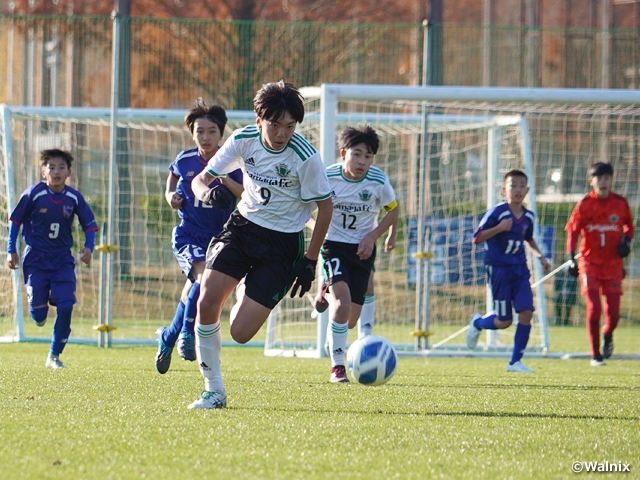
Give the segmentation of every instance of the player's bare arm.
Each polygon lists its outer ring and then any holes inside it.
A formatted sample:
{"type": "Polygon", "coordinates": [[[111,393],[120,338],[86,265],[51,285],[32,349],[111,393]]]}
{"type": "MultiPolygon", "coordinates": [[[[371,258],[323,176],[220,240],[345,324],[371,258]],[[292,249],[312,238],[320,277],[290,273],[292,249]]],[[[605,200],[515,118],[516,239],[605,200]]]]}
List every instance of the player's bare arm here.
{"type": "Polygon", "coordinates": [[[529,247],[533,253],[540,261],[543,267],[543,271],[546,273],[550,272],[551,265],[547,259],[545,258],[534,239],[533,238],[529,240],[525,240],[529,247]]]}
{"type": "Polygon", "coordinates": [[[204,195],[209,189],[210,184],[216,177],[210,174],[205,170],[204,170],[194,178],[191,185],[194,194],[198,199],[202,201],[204,199],[204,195]]]}
{"type": "Polygon", "coordinates": [[[385,252],[389,252],[394,249],[396,245],[397,227],[397,218],[396,221],[392,223],[388,231],[388,234],[385,241],[385,252]]]}
{"type": "Polygon", "coordinates": [[[385,232],[390,229],[393,224],[397,224],[399,210],[396,203],[393,209],[387,212],[380,222],[377,227],[367,234],[360,242],[356,253],[361,260],[365,260],[369,258],[373,252],[373,250],[376,240],[385,232]]]}
{"type": "Polygon", "coordinates": [[[318,211],[311,239],[305,256],[311,260],[317,260],[318,258],[320,249],[325,237],[330,224],[333,212],[333,206],[331,198],[328,198],[317,202],[318,211]]]}
{"type": "Polygon", "coordinates": [[[237,198],[241,198],[243,191],[244,193],[244,188],[242,184],[237,182],[229,177],[220,177],[222,184],[226,186],[237,198]]]}
{"type": "Polygon", "coordinates": [[[474,239],[474,243],[477,244],[481,243],[489,239],[498,234],[511,229],[513,221],[511,216],[500,221],[500,223],[494,227],[488,229],[482,230],[478,236],[474,239]]]}
{"type": "Polygon", "coordinates": [[[172,209],[176,210],[180,209],[182,205],[183,199],[176,191],[179,178],[170,173],[167,178],[165,192],[165,198],[167,202],[172,209]]]}
{"type": "Polygon", "coordinates": [[[19,255],[16,253],[9,253],[11,254],[7,254],[7,265],[9,269],[15,270],[19,268],[19,255]]]}

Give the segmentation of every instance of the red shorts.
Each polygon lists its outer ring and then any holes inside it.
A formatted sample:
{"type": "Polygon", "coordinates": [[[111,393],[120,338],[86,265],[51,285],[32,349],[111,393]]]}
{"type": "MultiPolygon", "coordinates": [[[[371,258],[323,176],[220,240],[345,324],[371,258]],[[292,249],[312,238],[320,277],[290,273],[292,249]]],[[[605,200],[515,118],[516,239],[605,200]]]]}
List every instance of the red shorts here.
{"type": "Polygon", "coordinates": [[[613,294],[617,293],[622,295],[622,281],[624,277],[624,269],[607,269],[602,266],[598,266],[587,264],[581,264],[579,268],[580,275],[581,293],[585,296],[588,290],[601,290],[603,294],[613,294]]]}

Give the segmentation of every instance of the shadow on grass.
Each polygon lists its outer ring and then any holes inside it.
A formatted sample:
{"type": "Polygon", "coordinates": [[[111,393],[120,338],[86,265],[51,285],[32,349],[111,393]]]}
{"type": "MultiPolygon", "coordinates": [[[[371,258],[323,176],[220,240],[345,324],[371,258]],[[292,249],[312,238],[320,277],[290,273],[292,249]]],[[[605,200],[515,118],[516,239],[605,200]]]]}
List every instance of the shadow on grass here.
{"type": "MultiPolygon", "coordinates": [[[[467,412],[463,411],[457,412],[441,412],[437,411],[429,412],[412,412],[390,411],[381,410],[375,411],[357,410],[347,411],[342,410],[340,414],[371,415],[383,415],[414,416],[419,417],[423,416],[434,417],[472,417],[495,418],[520,418],[570,420],[601,420],[608,421],[613,420],[630,421],[637,422],[640,418],[639,416],[585,415],[567,415],[552,413],[526,413],[504,412],[467,412]]],[[[254,407],[236,407],[232,406],[227,408],[234,410],[260,411],[269,410],[275,412],[288,413],[292,412],[321,414],[336,413],[336,409],[318,409],[301,407],[283,408],[270,408],[263,405],[254,407]]]]}

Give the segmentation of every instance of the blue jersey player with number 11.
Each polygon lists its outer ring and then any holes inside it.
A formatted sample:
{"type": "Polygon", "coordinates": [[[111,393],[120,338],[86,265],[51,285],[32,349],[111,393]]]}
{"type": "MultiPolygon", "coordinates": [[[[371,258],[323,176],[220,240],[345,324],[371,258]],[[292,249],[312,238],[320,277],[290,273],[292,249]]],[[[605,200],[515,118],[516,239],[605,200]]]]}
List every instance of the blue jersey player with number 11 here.
{"type": "Polygon", "coordinates": [[[496,330],[508,328],[512,322],[512,312],[514,308],[518,315],[512,358],[507,368],[507,372],[533,373],[534,370],[527,368],[521,361],[529,339],[534,308],[532,290],[529,282],[530,274],[526,261],[525,242],[540,261],[545,272],[549,271],[550,265],[539,249],[533,237],[534,214],[523,206],[523,201],[529,190],[527,175],[519,170],[511,170],[505,175],[502,188],[506,201],[491,208],[483,217],[473,236],[473,244],[484,243],[485,257],[489,282],[493,298],[494,310],[483,317],[477,313],[473,315],[466,337],[467,346],[471,349],[476,347],[482,329],[496,330]]]}
{"type": "Polygon", "coordinates": [[[75,261],[71,251],[74,242],[72,234],[73,220],[76,215],[85,234],[84,248],[79,251],[81,261],[89,265],[94,247],[95,235],[98,228],[93,212],[80,192],[65,183],[70,176],[73,157],[69,152],[57,148],[40,152],[43,180],[24,191],[10,217],[7,265],[10,269],[17,269],[19,265],[17,242],[20,226],[23,226],[23,236],[26,247],[21,261],[31,316],[37,326],[42,327],[46,323],[49,303],[57,308],[57,314],[50,351],[45,364],[47,368],[60,369],[65,367],[59,358],[65,347],[71,332],[70,326],[73,307],[76,302],[75,292],[76,286],[75,261]]]}

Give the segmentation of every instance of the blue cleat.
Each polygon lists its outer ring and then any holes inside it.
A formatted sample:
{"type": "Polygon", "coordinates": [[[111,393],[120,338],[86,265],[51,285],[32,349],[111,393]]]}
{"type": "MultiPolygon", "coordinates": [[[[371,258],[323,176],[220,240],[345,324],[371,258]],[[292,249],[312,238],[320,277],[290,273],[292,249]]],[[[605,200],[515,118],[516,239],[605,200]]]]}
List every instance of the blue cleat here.
{"type": "Polygon", "coordinates": [[[187,333],[181,333],[178,339],[177,344],[177,348],[179,356],[183,359],[187,361],[195,361],[197,358],[195,348],[195,339],[193,334],[187,333]]]}
{"type": "Polygon", "coordinates": [[[166,345],[162,339],[162,334],[166,327],[161,327],[156,330],[157,341],[159,346],[158,351],[155,358],[155,363],[157,371],[161,374],[165,374],[169,370],[171,362],[171,357],[173,348],[166,345]]]}

